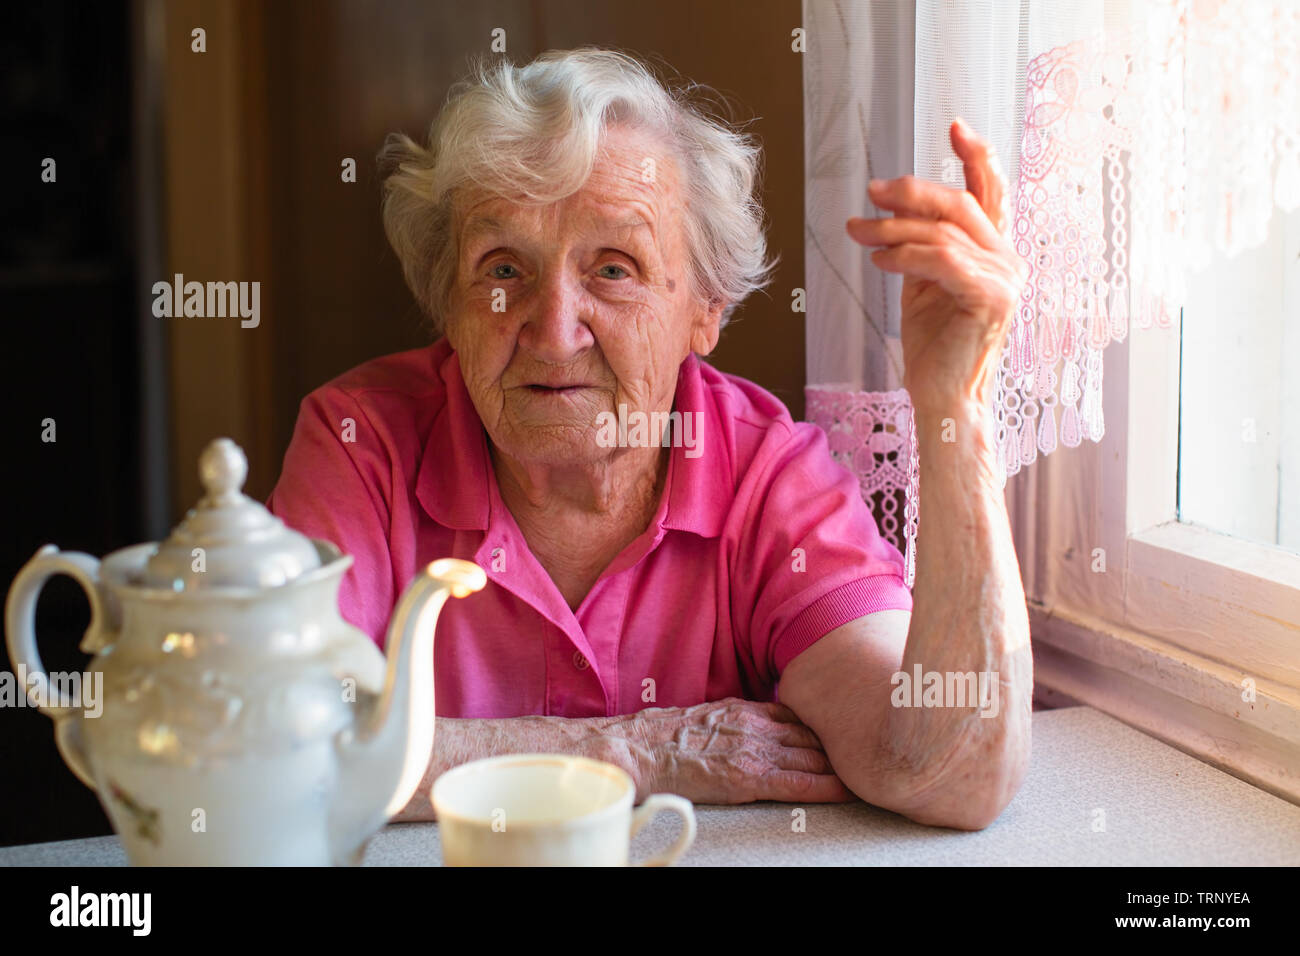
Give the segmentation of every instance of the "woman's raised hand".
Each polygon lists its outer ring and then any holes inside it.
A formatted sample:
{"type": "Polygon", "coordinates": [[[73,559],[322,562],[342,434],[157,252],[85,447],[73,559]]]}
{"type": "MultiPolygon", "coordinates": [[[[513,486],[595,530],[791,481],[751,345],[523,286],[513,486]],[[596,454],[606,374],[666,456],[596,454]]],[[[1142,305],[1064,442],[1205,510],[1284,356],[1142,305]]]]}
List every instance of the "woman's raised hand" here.
{"type": "Polygon", "coordinates": [[[849,235],[863,246],[877,247],[870,257],[879,269],[903,274],[901,335],[904,357],[904,382],[915,410],[932,415],[955,413],[966,402],[988,407],[990,373],[996,366],[1029,269],[1003,234],[1002,204],[1007,185],[997,167],[991,147],[959,119],[949,128],[952,146],[964,165],[965,190],[939,185],[911,176],[873,181],[868,192],[873,204],[894,214],[878,219],[850,218],[846,224],[849,235]]]}

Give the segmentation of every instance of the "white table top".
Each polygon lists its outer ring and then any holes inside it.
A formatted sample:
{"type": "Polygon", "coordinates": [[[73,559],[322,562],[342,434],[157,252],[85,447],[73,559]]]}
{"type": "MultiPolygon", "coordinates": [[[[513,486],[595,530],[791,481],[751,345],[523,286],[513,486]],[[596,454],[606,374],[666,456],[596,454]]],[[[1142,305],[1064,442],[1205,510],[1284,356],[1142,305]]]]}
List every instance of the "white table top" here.
{"type": "MultiPolygon", "coordinates": [[[[1075,707],[1034,713],[1032,766],[1018,795],[993,825],[973,833],[925,827],[863,803],[806,806],[805,832],[793,831],[792,804],[762,803],[733,806],[697,806],[698,836],[680,865],[1300,865],[1300,808],[1204,763],[1089,707],[1075,707]]],[[[115,835],[78,840],[0,848],[0,866],[122,866],[127,859],[115,835]]],[[[390,824],[370,842],[364,863],[369,866],[415,866],[441,863],[437,823],[390,824]]],[[[632,857],[639,860],[672,843],[679,823],[672,814],[660,814],[633,840],[632,857]]]]}

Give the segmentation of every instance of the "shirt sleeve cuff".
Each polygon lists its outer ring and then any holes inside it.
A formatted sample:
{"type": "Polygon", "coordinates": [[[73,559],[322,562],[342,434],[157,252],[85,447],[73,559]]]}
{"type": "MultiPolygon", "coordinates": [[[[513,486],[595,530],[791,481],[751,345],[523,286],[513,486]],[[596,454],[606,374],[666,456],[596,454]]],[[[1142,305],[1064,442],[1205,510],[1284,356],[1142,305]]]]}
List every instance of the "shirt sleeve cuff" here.
{"type": "Polygon", "coordinates": [[[774,647],[773,663],[777,674],[783,673],[788,663],[830,631],[853,620],[880,610],[913,610],[912,596],[900,576],[891,573],[875,575],[849,582],[821,597],[801,612],[791,623],[774,647]]]}

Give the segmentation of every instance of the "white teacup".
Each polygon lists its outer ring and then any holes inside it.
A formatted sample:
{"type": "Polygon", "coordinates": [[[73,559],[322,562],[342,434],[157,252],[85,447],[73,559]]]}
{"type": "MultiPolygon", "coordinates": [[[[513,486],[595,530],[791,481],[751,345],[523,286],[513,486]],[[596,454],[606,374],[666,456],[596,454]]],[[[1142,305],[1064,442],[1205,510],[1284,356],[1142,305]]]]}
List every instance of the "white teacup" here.
{"type": "Polygon", "coordinates": [[[691,803],[679,795],[653,794],[633,813],[635,786],[630,776],[620,768],[604,762],[562,754],[528,754],[479,759],[446,772],[435,781],[431,797],[437,815],[444,866],[628,866],[630,839],[659,811],[675,812],[683,821],[682,833],[670,849],[637,865],[670,866],[688,849],[695,837],[696,823],[691,803]]]}

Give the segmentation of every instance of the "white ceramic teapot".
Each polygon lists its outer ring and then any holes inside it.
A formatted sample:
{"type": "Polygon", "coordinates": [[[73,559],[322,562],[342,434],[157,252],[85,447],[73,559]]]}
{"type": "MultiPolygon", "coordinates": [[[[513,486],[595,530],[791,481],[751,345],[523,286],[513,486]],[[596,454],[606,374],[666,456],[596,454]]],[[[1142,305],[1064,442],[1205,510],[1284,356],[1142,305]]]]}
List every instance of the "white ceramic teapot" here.
{"type": "Polygon", "coordinates": [[[460,598],[485,586],[485,573],[474,563],[453,559],[436,560],[415,577],[396,607],[387,638],[387,661],[368,636],[340,618],[338,588],[352,560],[331,543],[301,536],[240,491],[248,468],[243,453],[230,439],[216,439],[202,453],[199,472],[207,494],[165,541],[120,549],[102,560],[46,545],[20,570],[9,591],[5,617],[10,658],[30,699],[54,720],[57,745],[71,770],[97,793],[134,865],[316,865],[360,863],[368,838],[409,801],[425,773],[435,735],[433,644],[436,619],[449,594],[460,598]],[[65,692],[79,684],[56,679],[52,688],[37,651],[33,624],[37,595],[47,578],[64,573],[79,581],[89,597],[92,618],[80,648],[94,655],[84,678],[103,687],[93,707],[65,692]]]}

